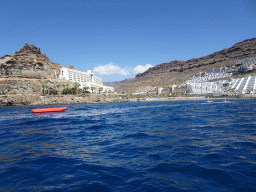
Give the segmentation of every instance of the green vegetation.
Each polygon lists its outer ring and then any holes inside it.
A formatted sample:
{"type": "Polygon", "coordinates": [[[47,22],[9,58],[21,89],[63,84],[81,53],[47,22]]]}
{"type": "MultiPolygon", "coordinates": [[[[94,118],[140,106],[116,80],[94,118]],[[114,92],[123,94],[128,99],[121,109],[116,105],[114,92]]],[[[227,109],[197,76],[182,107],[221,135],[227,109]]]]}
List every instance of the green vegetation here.
{"type": "Polygon", "coordinates": [[[43,91],[44,96],[46,94],[48,94],[48,86],[44,84],[42,85],[43,91]]]}
{"type": "Polygon", "coordinates": [[[77,91],[77,87],[72,87],[70,90],[71,94],[74,94],[72,95],[77,94],[78,90],[77,91]]]}
{"type": "Polygon", "coordinates": [[[103,87],[100,87],[99,90],[99,94],[103,89],[103,87]]]}
{"type": "Polygon", "coordinates": [[[84,87],[83,90],[84,93],[90,88],[88,87],[84,87]]]}
{"type": "Polygon", "coordinates": [[[68,88],[63,89],[62,94],[66,95],[69,94],[77,94],[78,92],[78,88],[80,85],[81,84],[76,84],[74,87],[70,88],[66,87],[68,88]]]}
{"type": "Polygon", "coordinates": [[[172,92],[171,95],[171,97],[177,97],[182,95],[184,93],[176,92],[172,92]]]}
{"type": "MultiPolygon", "coordinates": [[[[83,89],[79,89],[79,88],[81,85],[80,84],[76,84],[72,87],[69,87],[69,84],[60,84],[56,85],[57,89],[58,90],[50,88],[47,85],[43,84],[42,87],[43,88],[42,93],[43,96],[48,95],[57,95],[59,91],[60,92],[59,88],[62,86],[64,88],[61,92],[61,94],[65,95],[72,94],[74,95],[80,93],[86,93],[90,88],[92,92],[92,93],[97,89],[100,94],[103,90],[103,87],[98,88],[98,89],[95,87],[84,87],[83,89]]],[[[104,92],[107,93],[107,91],[104,92]]]]}
{"type": "Polygon", "coordinates": [[[58,93],[59,92],[55,89],[50,89],[49,94],[50,95],[57,95],[58,93]]]}
{"type": "Polygon", "coordinates": [[[62,90],[62,94],[64,95],[71,94],[71,92],[70,88],[66,88],[62,90]]]}

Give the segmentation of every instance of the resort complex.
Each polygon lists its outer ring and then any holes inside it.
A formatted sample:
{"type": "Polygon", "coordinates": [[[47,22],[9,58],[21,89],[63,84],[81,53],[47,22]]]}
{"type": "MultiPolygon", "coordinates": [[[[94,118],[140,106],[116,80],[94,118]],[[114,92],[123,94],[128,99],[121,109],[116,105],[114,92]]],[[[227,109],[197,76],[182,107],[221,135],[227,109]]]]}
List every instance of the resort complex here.
{"type": "Polygon", "coordinates": [[[212,82],[190,83],[188,87],[189,91],[189,93],[196,94],[218,93],[226,93],[231,94],[231,95],[236,93],[243,94],[255,94],[256,92],[256,76],[249,76],[251,75],[241,78],[234,79],[228,80],[223,80],[212,82]]]}
{"type": "Polygon", "coordinates": [[[243,94],[256,94],[256,74],[253,72],[256,71],[256,57],[252,57],[250,58],[246,58],[241,60],[237,60],[233,66],[228,66],[205,71],[200,73],[196,75],[189,76],[187,81],[181,86],[173,85],[170,87],[164,89],[160,87],[156,88],[156,87],[147,86],[136,90],[132,95],[162,95],[160,94],[169,95],[178,95],[176,93],[183,93],[200,95],[204,96],[209,95],[213,95],[218,96],[222,95],[235,96],[243,94]]]}
{"type": "Polygon", "coordinates": [[[59,79],[68,80],[79,83],[81,89],[86,88],[91,92],[96,92],[100,90],[100,88],[102,92],[114,92],[114,88],[113,87],[105,86],[103,84],[102,79],[93,75],[93,71],[91,70],[86,71],[88,72],[83,72],[73,69],[64,67],[60,69],[60,72],[59,79]]]}
{"type": "Polygon", "coordinates": [[[239,78],[235,78],[234,74],[238,74],[238,72],[244,72],[255,69],[256,57],[248,58],[241,60],[237,60],[234,66],[224,67],[207,71],[203,73],[197,74],[199,75],[190,76],[186,83],[185,83],[188,87],[188,92],[192,94],[199,94],[220,93],[226,93],[230,95],[235,94],[256,94],[256,76],[249,75],[249,74],[239,78]]]}

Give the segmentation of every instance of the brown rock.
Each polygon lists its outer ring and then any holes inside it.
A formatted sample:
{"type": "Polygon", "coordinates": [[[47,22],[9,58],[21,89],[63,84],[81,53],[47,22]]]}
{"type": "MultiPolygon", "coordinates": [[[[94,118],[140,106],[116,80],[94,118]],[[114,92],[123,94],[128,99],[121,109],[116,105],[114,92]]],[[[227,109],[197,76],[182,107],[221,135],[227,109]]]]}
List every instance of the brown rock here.
{"type": "Polygon", "coordinates": [[[15,52],[13,56],[8,55],[1,57],[0,58],[0,78],[8,78],[13,77],[11,78],[20,77],[26,78],[49,79],[57,79],[59,75],[60,71],[61,70],[59,70],[62,66],[49,60],[45,53],[41,53],[40,48],[33,45],[29,45],[28,43],[24,43],[26,44],[17,52],[15,52]]]}
{"type": "Polygon", "coordinates": [[[73,69],[74,69],[76,68],[72,65],[70,65],[66,68],[73,69]]]}

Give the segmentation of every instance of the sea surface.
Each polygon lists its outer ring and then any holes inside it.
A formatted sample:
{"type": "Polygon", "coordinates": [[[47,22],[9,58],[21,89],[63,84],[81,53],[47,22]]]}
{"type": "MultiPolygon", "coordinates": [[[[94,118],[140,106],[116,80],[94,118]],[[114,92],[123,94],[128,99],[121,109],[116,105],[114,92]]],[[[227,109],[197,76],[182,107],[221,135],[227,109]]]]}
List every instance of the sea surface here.
{"type": "Polygon", "coordinates": [[[187,102],[183,101],[150,102],[74,105],[68,105],[66,112],[32,114],[31,109],[41,107],[0,107],[0,192],[19,191],[77,191],[114,191],[127,192],[194,191],[198,192],[217,191],[256,191],[256,100],[238,99],[225,102],[221,100],[214,100],[211,104],[204,100],[187,102]]]}

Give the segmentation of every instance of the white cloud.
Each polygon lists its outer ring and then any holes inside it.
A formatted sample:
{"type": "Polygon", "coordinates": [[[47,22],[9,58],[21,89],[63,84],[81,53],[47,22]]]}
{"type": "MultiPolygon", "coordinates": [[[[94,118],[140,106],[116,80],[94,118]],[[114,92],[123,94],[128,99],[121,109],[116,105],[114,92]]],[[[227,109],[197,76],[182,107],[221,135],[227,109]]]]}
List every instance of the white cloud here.
{"type": "Polygon", "coordinates": [[[154,66],[150,65],[152,64],[148,64],[144,66],[143,65],[139,65],[137,66],[132,70],[135,75],[139,73],[143,73],[144,72],[148,69],[154,66]]]}
{"type": "Polygon", "coordinates": [[[103,75],[108,75],[117,74],[125,76],[130,75],[130,69],[126,68],[128,67],[122,68],[117,65],[114,65],[111,61],[111,63],[101,66],[96,67],[92,70],[96,73],[94,74],[103,75]]]}
{"type": "Polygon", "coordinates": [[[114,65],[111,61],[111,63],[104,65],[95,67],[93,70],[93,71],[95,74],[103,76],[106,75],[118,74],[124,76],[130,75],[131,71],[132,72],[136,75],[136,74],[145,72],[148,69],[154,66],[150,65],[152,64],[148,64],[144,66],[143,65],[139,65],[137,66],[133,69],[127,67],[121,68],[120,66],[116,65],[114,65]]]}

